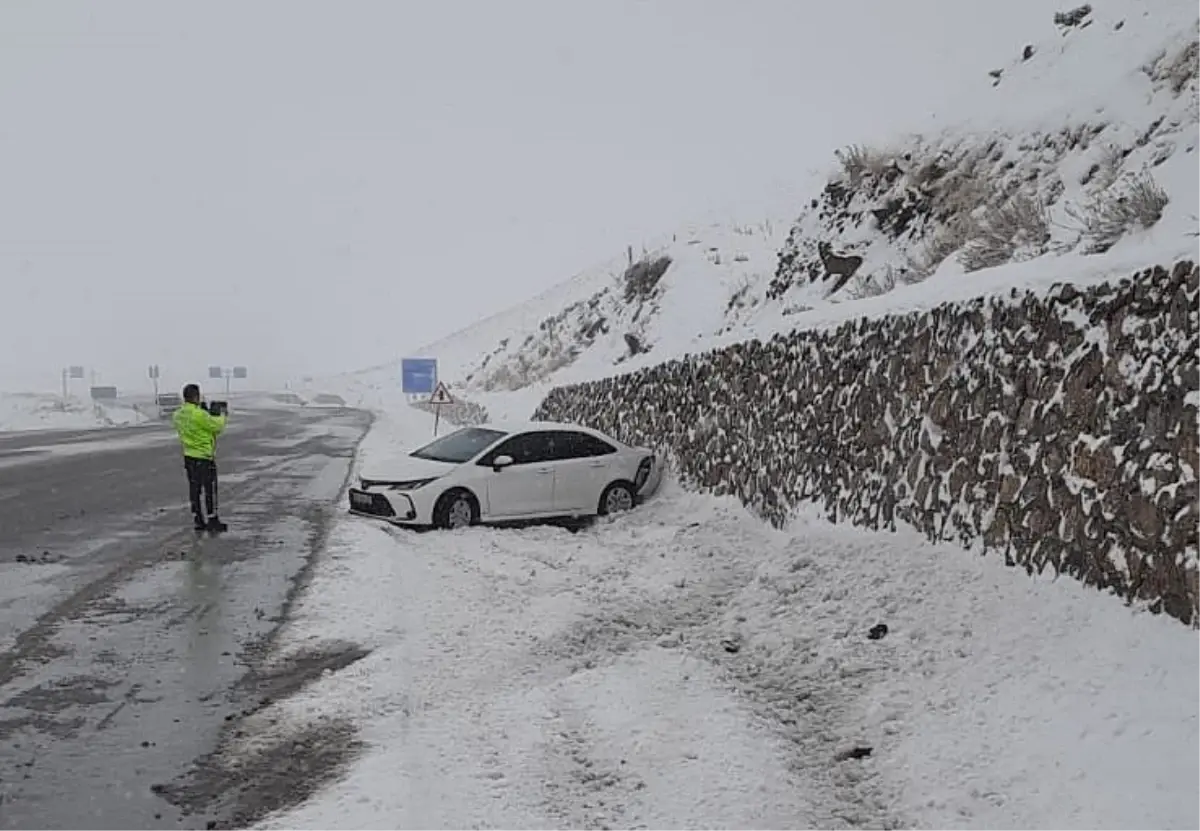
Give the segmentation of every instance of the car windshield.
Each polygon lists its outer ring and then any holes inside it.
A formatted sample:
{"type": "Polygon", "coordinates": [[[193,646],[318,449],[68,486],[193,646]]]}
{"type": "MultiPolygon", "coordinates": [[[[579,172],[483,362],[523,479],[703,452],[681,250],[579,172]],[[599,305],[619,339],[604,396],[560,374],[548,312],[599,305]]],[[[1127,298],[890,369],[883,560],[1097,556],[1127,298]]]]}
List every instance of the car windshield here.
{"type": "Polygon", "coordinates": [[[458,464],[467,462],[506,434],[502,431],[473,427],[461,429],[434,441],[414,451],[410,455],[417,458],[435,461],[458,464]]]}

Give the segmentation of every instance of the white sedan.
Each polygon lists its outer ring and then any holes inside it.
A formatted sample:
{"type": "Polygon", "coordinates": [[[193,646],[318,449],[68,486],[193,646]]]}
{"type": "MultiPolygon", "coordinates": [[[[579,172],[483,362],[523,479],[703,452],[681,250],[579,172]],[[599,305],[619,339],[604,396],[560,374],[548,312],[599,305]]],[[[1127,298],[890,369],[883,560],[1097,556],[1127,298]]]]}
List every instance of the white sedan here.
{"type": "Polygon", "coordinates": [[[629,510],[656,490],[662,475],[661,465],[652,450],[628,446],[604,434],[582,426],[547,422],[534,422],[509,426],[486,425],[462,428],[409,453],[384,473],[366,475],[349,491],[350,513],[381,519],[400,526],[458,528],[473,525],[587,517],[629,510]]]}

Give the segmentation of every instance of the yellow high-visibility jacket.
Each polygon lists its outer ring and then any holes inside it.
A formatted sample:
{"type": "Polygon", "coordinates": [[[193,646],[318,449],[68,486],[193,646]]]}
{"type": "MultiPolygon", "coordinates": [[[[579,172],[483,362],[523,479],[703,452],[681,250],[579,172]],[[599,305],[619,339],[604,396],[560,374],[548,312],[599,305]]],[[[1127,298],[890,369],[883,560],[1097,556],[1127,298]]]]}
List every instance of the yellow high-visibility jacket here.
{"type": "Polygon", "coordinates": [[[215,455],[215,439],[226,427],[226,416],[214,416],[197,404],[186,402],[172,415],[172,420],[181,442],[185,457],[212,460],[215,455]]]}

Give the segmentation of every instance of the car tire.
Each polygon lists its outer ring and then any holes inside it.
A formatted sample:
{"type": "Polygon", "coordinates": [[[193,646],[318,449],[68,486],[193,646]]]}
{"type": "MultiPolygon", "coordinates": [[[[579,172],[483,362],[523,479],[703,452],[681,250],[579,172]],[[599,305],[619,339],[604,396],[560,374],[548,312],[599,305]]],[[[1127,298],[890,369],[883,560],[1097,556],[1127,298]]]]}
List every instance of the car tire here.
{"type": "Polygon", "coordinates": [[[597,510],[598,516],[605,516],[630,510],[636,505],[636,496],[633,484],[625,481],[616,481],[608,485],[602,493],[597,510]]]}
{"type": "Polygon", "coordinates": [[[440,497],[434,508],[433,517],[435,527],[445,530],[451,530],[475,525],[479,523],[480,517],[480,510],[476,498],[468,491],[461,489],[455,489],[447,492],[440,497]]]}

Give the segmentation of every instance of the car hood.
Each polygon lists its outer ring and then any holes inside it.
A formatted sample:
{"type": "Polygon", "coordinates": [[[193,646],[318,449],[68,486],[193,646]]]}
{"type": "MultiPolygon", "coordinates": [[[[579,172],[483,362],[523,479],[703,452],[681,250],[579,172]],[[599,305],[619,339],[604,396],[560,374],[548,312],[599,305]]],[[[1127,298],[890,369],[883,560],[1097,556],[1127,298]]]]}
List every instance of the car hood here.
{"type": "Polygon", "coordinates": [[[459,465],[417,458],[406,454],[370,463],[361,470],[361,479],[371,482],[386,483],[406,482],[443,476],[455,469],[459,465]]]}

